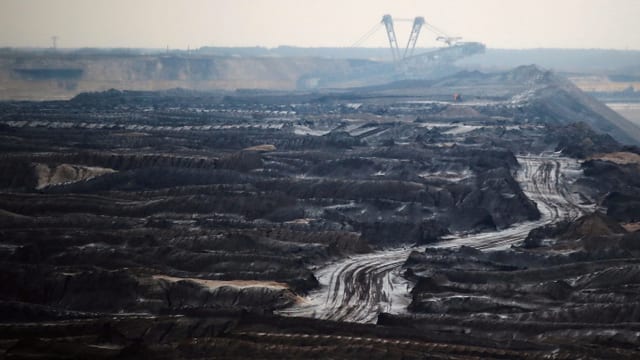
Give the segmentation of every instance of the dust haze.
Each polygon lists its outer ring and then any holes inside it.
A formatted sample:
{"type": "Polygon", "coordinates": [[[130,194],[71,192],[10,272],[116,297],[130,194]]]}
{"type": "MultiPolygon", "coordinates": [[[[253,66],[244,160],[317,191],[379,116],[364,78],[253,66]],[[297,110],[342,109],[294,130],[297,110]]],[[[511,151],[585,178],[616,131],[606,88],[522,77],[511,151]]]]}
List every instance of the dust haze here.
{"type": "MultiPolygon", "coordinates": [[[[528,0],[461,0],[445,2],[409,0],[392,1],[344,1],[330,0],[321,2],[306,0],[192,0],[187,2],[174,0],[100,1],[65,0],[57,1],[35,0],[5,0],[0,5],[0,46],[39,47],[50,46],[50,36],[58,35],[61,47],[133,47],[186,49],[207,46],[261,46],[272,47],[287,45],[310,47],[327,46],[345,47],[351,45],[375,23],[382,14],[391,14],[399,18],[412,18],[419,15],[438,26],[471,40],[482,41],[494,48],[575,48],[640,49],[640,34],[636,32],[640,3],[633,0],[618,0],[614,2],[603,0],[532,1],[528,0]]],[[[366,46],[379,47],[386,45],[383,36],[371,40],[366,46]]]]}

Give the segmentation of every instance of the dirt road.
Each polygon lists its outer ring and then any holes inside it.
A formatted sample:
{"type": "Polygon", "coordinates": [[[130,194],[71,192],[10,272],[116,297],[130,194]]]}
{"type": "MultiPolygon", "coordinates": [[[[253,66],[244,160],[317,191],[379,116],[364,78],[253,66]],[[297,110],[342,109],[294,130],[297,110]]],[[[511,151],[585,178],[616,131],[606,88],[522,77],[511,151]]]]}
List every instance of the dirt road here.
{"type": "MultiPolygon", "coordinates": [[[[404,312],[410,301],[409,293],[412,285],[402,277],[402,266],[411,251],[421,249],[405,247],[392,249],[346,258],[319,269],[315,274],[322,285],[321,289],[310,294],[301,305],[281,312],[286,315],[311,317],[341,321],[369,323],[374,322],[380,312],[399,313],[404,312]]],[[[535,156],[529,155],[517,157],[521,167],[516,177],[526,195],[537,204],[541,216],[540,220],[521,223],[506,229],[493,232],[452,236],[446,240],[430,246],[441,248],[451,248],[466,245],[485,251],[505,249],[524,240],[530,230],[543,225],[566,219],[576,219],[591,207],[585,205],[581,205],[576,195],[570,192],[569,185],[581,174],[579,163],[575,160],[561,157],[557,154],[548,153],[535,156]]]]}

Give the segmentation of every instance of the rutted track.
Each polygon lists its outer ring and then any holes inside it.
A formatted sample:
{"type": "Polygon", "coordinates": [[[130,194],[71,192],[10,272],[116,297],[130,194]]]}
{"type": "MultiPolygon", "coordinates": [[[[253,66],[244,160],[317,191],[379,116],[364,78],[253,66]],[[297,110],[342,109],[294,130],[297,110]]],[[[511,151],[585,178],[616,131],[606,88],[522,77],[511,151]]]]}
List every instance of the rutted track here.
{"type": "Polygon", "coordinates": [[[481,250],[497,250],[507,248],[523,240],[531,230],[538,227],[563,220],[572,220],[581,216],[587,207],[580,204],[575,195],[570,193],[569,184],[578,177],[581,171],[576,160],[560,157],[554,154],[538,156],[519,156],[518,160],[521,166],[516,178],[528,198],[536,203],[541,215],[539,220],[521,223],[516,226],[499,231],[463,236],[453,237],[447,241],[434,245],[434,247],[447,248],[456,247],[464,245],[472,246],[481,250]]]}
{"type": "MultiPolygon", "coordinates": [[[[318,270],[316,276],[324,287],[306,297],[306,302],[295,307],[282,312],[283,314],[353,322],[374,322],[380,312],[398,313],[403,311],[410,302],[409,293],[411,284],[401,276],[402,266],[411,251],[416,249],[398,248],[350,257],[328,265],[318,270]]],[[[567,219],[575,219],[584,213],[587,207],[579,204],[578,198],[569,191],[569,184],[581,174],[578,161],[560,157],[556,154],[544,154],[537,156],[518,156],[521,168],[518,172],[517,179],[526,195],[536,203],[542,217],[536,221],[525,222],[509,228],[494,232],[456,236],[431,246],[443,248],[449,248],[467,245],[482,250],[497,250],[507,248],[522,241],[533,228],[567,219]]]]}

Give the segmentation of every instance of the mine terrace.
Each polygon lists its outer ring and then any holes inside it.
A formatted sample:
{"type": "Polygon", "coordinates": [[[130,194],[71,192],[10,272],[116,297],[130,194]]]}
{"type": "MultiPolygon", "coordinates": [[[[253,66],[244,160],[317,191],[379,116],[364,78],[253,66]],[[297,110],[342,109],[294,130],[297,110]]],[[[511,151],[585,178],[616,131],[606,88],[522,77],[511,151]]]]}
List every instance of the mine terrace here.
{"type": "Polygon", "coordinates": [[[0,347],[8,358],[63,358],[69,354],[81,358],[230,358],[254,356],[280,358],[421,358],[425,353],[434,358],[585,358],[638,359],[640,259],[640,153],[638,128],[555,73],[531,65],[499,73],[462,72],[436,80],[399,81],[381,85],[322,91],[110,91],[82,93],[69,100],[33,102],[9,101],[0,103],[0,268],[0,347]]]}

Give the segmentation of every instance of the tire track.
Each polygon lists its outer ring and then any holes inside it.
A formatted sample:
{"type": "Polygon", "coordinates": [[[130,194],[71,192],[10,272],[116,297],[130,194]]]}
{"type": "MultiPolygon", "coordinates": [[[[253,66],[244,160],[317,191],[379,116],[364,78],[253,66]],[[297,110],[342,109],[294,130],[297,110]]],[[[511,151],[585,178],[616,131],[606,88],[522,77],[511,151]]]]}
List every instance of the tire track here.
{"type": "MultiPolygon", "coordinates": [[[[402,266],[413,248],[403,247],[349,257],[327,265],[317,271],[316,276],[324,286],[307,297],[306,302],[280,312],[284,315],[309,317],[341,321],[368,323],[374,322],[380,312],[403,313],[410,302],[409,292],[412,286],[402,275],[402,266]]],[[[521,168],[515,176],[527,197],[536,203],[541,214],[540,220],[524,222],[512,227],[494,232],[453,236],[444,241],[430,246],[438,248],[453,248],[467,245],[484,251],[505,249],[524,240],[528,233],[534,228],[564,220],[575,220],[591,207],[579,205],[575,195],[570,193],[568,185],[582,173],[576,160],[560,157],[555,152],[535,156],[529,155],[517,157],[521,168]]]]}

